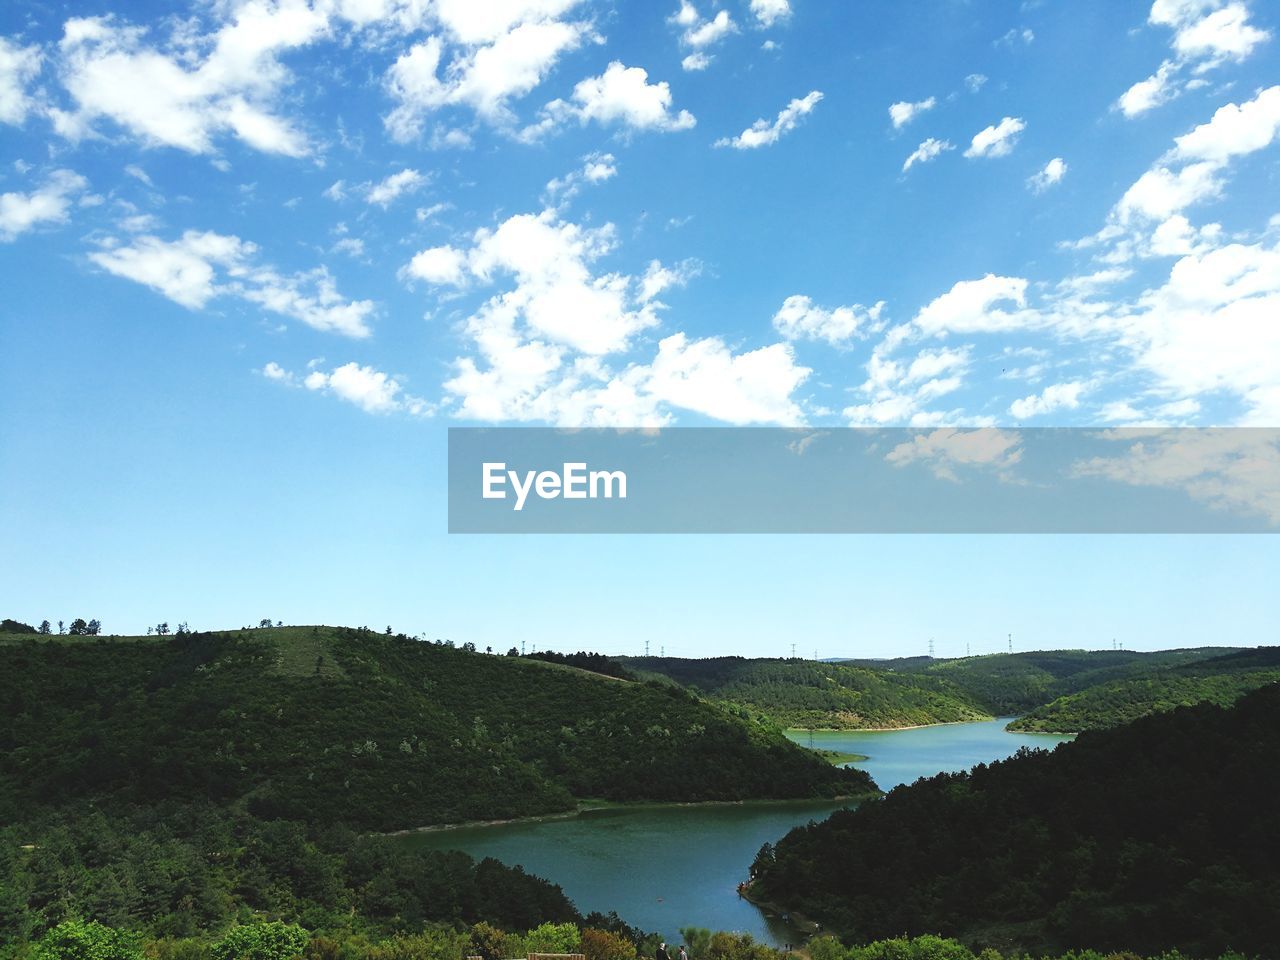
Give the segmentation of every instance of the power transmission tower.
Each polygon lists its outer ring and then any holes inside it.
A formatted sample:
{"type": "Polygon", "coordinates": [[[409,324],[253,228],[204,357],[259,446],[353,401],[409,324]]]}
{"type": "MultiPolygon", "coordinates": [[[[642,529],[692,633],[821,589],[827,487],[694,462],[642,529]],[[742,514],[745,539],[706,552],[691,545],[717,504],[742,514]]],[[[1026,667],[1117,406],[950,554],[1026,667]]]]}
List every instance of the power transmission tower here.
{"type": "Polygon", "coordinates": [[[815,649],[814,653],[814,657],[815,663],[819,659],[818,655],[818,651],[819,650],[815,649]]]}
{"type": "Polygon", "coordinates": [[[521,656],[524,656],[526,651],[526,643],[523,639],[521,642],[521,656]]]}
{"type": "Polygon", "coordinates": [[[928,646],[928,654],[931,659],[934,657],[935,648],[934,645],[934,639],[930,636],[928,646]]]}
{"type": "Polygon", "coordinates": [[[1008,635],[1008,652],[1013,653],[1012,636],[1010,632],[1008,635]]]}
{"type": "Polygon", "coordinates": [[[660,657],[665,658],[665,645],[661,645],[663,646],[660,646],[660,657]]]}
{"type": "Polygon", "coordinates": [[[646,638],[645,645],[645,657],[647,658],[649,655],[649,649],[650,645],[648,640],[646,638]]]}
{"type": "Polygon", "coordinates": [[[791,659],[795,659],[796,653],[795,654],[796,648],[796,643],[793,642],[791,645],[791,659]]]}
{"type": "Polygon", "coordinates": [[[970,646],[969,642],[966,642],[966,657],[967,659],[970,655],[970,646]]]}

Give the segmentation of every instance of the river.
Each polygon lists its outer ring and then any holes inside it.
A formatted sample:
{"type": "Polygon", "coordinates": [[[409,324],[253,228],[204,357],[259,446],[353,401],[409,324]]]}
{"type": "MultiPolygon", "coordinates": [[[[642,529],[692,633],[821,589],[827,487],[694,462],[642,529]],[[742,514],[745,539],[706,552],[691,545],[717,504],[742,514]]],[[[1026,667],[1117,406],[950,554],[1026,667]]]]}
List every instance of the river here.
{"type": "MultiPolygon", "coordinates": [[[[567,819],[471,827],[411,834],[403,842],[423,848],[463,850],[478,859],[488,855],[559,883],[583,912],[614,910],[630,923],[678,943],[679,929],[686,926],[742,931],[775,945],[798,939],[791,929],[737,896],[736,889],[761,845],[778,839],[795,826],[824,817],[845,804],[828,801],[758,802],[729,805],[653,806],[592,811],[567,819]]],[[[943,771],[959,770],[1009,756],[1023,746],[1052,747],[1066,737],[1005,732],[1007,719],[882,732],[793,732],[792,739],[803,745],[865,755],[868,759],[852,764],[867,770],[883,790],[943,771]]]]}

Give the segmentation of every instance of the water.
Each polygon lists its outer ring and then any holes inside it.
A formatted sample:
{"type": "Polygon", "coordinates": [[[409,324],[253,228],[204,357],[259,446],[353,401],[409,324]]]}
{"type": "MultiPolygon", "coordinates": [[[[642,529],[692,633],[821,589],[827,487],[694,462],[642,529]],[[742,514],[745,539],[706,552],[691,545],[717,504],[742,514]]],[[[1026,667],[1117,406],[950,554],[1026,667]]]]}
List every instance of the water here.
{"type": "MultiPolygon", "coordinates": [[[[776,841],[793,827],[825,816],[846,804],[829,800],[776,803],[760,802],[730,805],[661,806],[593,811],[574,818],[455,829],[410,835],[403,842],[423,848],[463,850],[478,859],[489,855],[560,884],[582,912],[616,910],[627,922],[679,944],[679,929],[687,925],[745,932],[774,945],[799,940],[794,930],[737,896],[736,889],[762,843],[776,841]]],[[[805,745],[866,755],[869,760],[853,764],[867,770],[884,790],[944,770],[958,770],[1011,755],[1023,745],[1050,747],[1065,738],[1004,732],[1005,720],[875,733],[795,732],[792,738],[805,745]]]]}

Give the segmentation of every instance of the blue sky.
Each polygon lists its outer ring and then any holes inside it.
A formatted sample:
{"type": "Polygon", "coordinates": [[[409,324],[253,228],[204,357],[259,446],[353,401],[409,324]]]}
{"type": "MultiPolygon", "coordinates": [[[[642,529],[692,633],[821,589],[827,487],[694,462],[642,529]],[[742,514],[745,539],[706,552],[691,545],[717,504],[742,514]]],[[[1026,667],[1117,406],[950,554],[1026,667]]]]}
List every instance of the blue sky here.
{"type": "Polygon", "coordinates": [[[548,0],[312,0],[49,4],[14,0],[0,10],[0,510],[17,549],[0,557],[5,616],[98,616],[121,632],[164,618],[209,627],[276,619],[368,623],[504,647],[520,635],[539,645],[633,649],[648,635],[684,652],[774,652],[795,631],[829,653],[893,653],[937,636],[940,653],[1010,630],[1037,646],[1106,643],[1118,631],[1135,647],[1274,636],[1265,588],[1280,568],[1271,538],[448,538],[444,533],[444,429],[451,424],[900,426],[1280,425],[1280,77],[1276,10],[1255,0],[892,4],[770,0],[654,4],[548,0]]]}

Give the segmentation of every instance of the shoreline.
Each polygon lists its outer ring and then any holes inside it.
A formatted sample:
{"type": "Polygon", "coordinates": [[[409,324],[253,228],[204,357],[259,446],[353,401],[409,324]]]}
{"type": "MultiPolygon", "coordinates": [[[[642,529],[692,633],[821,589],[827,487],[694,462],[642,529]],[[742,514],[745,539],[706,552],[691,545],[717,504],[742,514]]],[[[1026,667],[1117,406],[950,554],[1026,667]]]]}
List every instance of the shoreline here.
{"type": "Polygon", "coordinates": [[[943,721],[932,723],[893,727],[863,728],[824,728],[790,727],[784,728],[784,733],[890,733],[908,730],[927,729],[941,726],[956,725],[963,725],[975,723],[985,723],[1001,719],[1000,717],[989,717],[982,719],[955,721],[943,721]]]}
{"type": "Polygon", "coordinates": [[[829,803],[833,804],[856,800],[860,802],[880,797],[884,794],[878,790],[873,792],[823,797],[797,798],[756,798],[732,800],[683,801],[581,801],[574,809],[550,813],[508,818],[473,820],[418,826],[374,833],[375,836],[400,837],[470,828],[539,823],[571,819],[597,812],[620,810],[645,810],[731,806],[829,803]]]}

